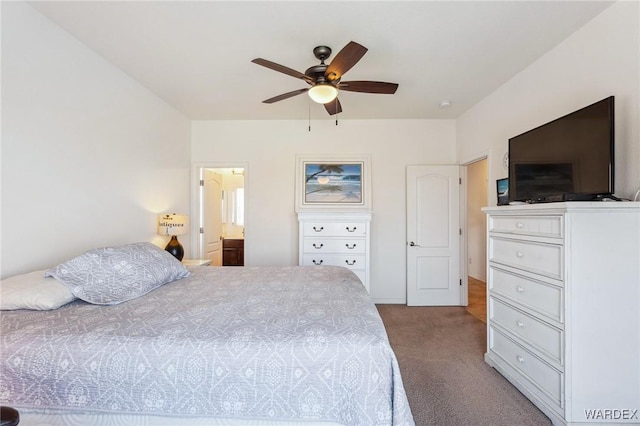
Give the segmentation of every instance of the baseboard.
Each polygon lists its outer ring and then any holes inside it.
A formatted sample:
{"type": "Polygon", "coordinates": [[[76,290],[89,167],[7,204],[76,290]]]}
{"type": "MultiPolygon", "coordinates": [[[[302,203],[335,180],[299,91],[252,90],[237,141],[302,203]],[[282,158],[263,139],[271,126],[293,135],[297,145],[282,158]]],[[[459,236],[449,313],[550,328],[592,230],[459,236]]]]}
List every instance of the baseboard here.
{"type": "Polygon", "coordinates": [[[475,280],[483,282],[486,282],[486,277],[483,277],[479,278],[474,276],[470,274],[468,274],[468,277],[473,278],[475,280]]]}
{"type": "Polygon", "coordinates": [[[392,299],[384,298],[371,298],[371,301],[375,304],[406,304],[406,299],[390,298],[392,299]]]}

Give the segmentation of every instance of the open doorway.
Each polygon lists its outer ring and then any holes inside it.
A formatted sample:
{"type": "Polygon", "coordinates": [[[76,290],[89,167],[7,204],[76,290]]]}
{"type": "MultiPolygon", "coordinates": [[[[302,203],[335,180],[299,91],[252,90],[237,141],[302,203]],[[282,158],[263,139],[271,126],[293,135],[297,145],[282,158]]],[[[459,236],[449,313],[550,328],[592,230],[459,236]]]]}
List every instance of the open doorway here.
{"type": "Polygon", "coordinates": [[[198,171],[199,183],[199,216],[198,252],[200,258],[210,260],[213,266],[244,266],[245,226],[245,175],[246,169],[242,167],[200,167],[198,171]]]}
{"type": "Polygon", "coordinates": [[[467,198],[466,202],[467,256],[468,301],[467,310],[470,314],[486,323],[486,216],[480,209],[487,206],[488,200],[488,184],[487,159],[484,158],[466,165],[467,186],[466,191],[467,198]]]}

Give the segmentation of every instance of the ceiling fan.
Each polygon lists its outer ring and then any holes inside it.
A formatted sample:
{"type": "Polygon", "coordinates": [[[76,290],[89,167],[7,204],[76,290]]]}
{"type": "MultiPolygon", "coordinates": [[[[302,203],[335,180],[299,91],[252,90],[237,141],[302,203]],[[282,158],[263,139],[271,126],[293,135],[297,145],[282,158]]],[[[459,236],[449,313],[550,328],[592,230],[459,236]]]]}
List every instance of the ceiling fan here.
{"type": "Polygon", "coordinates": [[[341,81],[342,76],[362,58],[368,49],[358,43],[351,41],[334,57],[330,64],[325,64],[325,60],[331,55],[332,51],[328,46],[318,46],[312,50],[316,58],[320,60],[320,64],[312,66],[306,70],[304,74],[282,65],[260,58],[253,59],[251,62],[305,81],[312,87],[300,89],[282,94],[262,101],[271,104],[307,92],[314,102],[323,104],[328,113],[332,115],[342,112],[342,108],[337,96],[339,90],[367,93],[386,94],[392,94],[396,92],[398,84],[394,83],[371,81],[341,81]]]}

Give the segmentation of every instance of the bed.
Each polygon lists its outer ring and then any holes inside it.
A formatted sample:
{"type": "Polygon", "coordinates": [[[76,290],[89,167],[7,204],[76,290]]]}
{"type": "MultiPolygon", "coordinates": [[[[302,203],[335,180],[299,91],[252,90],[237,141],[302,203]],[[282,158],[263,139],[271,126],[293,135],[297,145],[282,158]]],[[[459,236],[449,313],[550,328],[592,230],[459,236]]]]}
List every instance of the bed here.
{"type": "Polygon", "coordinates": [[[73,300],[55,309],[1,311],[0,404],[19,409],[24,425],[46,422],[50,424],[172,424],[287,424],[414,425],[397,362],[378,313],[355,274],[343,267],[219,267],[199,266],[186,269],[184,276],[143,291],[141,295],[126,294],[122,303],[91,303],[76,297],[83,293],[72,285],[64,284],[73,294],[73,300]]]}

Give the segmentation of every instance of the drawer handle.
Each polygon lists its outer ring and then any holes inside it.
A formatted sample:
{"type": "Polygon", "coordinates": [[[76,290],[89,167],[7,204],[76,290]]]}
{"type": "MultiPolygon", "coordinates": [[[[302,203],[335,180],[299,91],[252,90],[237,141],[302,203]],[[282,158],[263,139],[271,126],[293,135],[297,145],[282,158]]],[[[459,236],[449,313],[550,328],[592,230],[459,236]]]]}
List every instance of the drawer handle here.
{"type": "Polygon", "coordinates": [[[347,265],[351,266],[355,265],[356,261],[356,260],[351,261],[353,262],[349,262],[349,260],[345,260],[345,263],[347,263],[347,265]]]}
{"type": "Polygon", "coordinates": [[[525,290],[522,286],[517,286],[516,289],[517,292],[520,293],[524,293],[524,289],[525,290]]]}
{"type": "Polygon", "coordinates": [[[346,230],[349,232],[353,232],[358,228],[356,227],[355,226],[351,228],[348,226],[347,225],[346,230]]]}
{"type": "Polygon", "coordinates": [[[520,229],[524,228],[524,224],[521,222],[517,222],[516,225],[517,228],[520,229]]]}
{"type": "Polygon", "coordinates": [[[321,260],[318,262],[314,259],[311,261],[316,265],[321,265],[323,262],[323,260],[321,260]]]}
{"type": "Polygon", "coordinates": [[[323,231],[324,227],[316,228],[314,225],[313,229],[315,232],[319,232],[323,231]]]}
{"type": "Polygon", "coordinates": [[[524,323],[522,321],[518,320],[517,319],[516,324],[519,328],[523,328],[524,327],[524,323]]]}
{"type": "Polygon", "coordinates": [[[517,251],[516,253],[516,257],[518,258],[522,258],[524,257],[524,253],[520,251],[517,251]]]}
{"type": "Polygon", "coordinates": [[[346,243],[345,246],[349,249],[354,249],[356,247],[356,243],[353,243],[350,247],[348,243],[346,243]]]}
{"type": "Polygon", "coordinates": [[[323,247],[323,243],[322,242],[319,246],[314,243],[313,242],[313,247],[316,249],[321,249],[323,247]]]}
{"type": "Polygon", "coordinates": [[[524,363],[524,358],[522,356],[518,355],[517,354],[516,358],[519,363],[524,363]]]}

